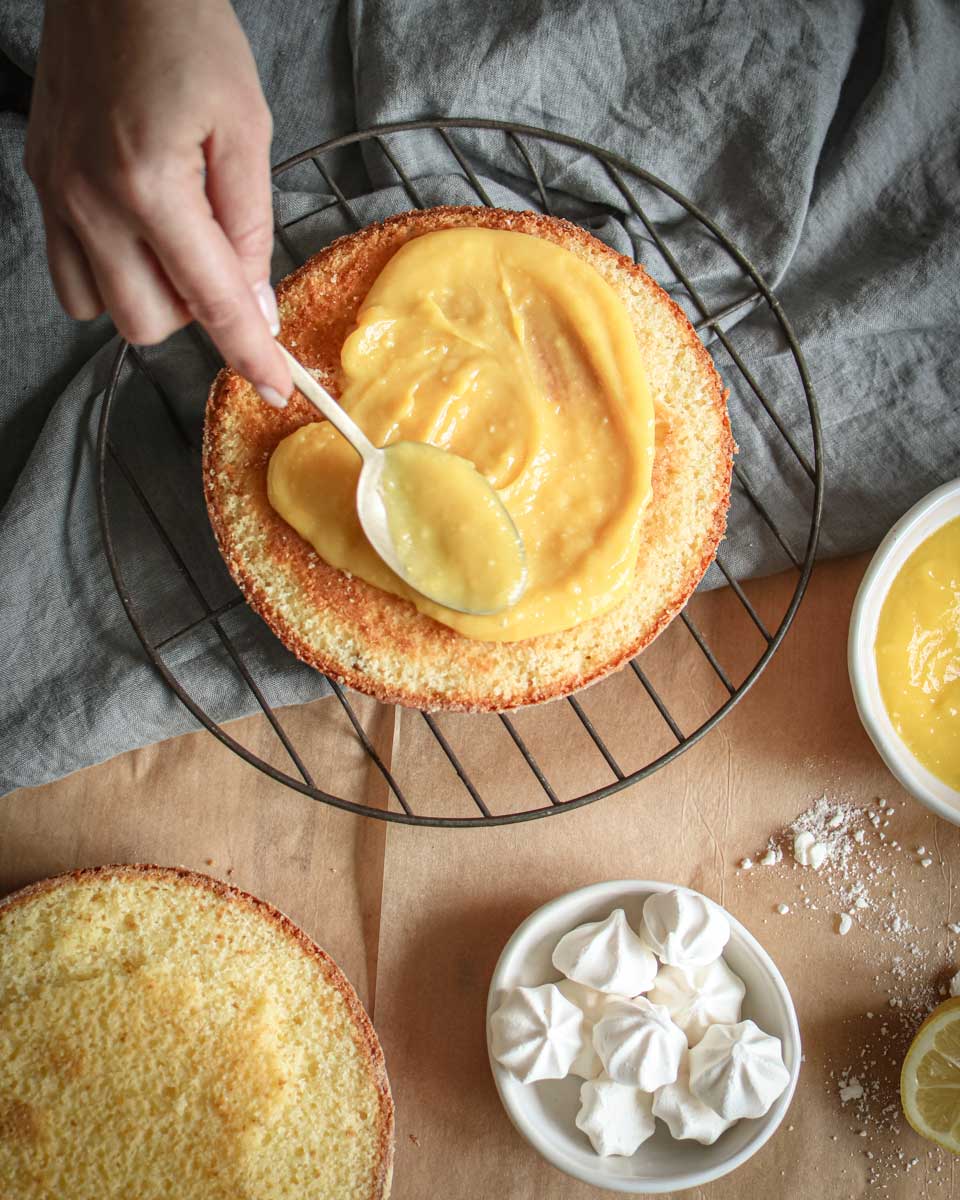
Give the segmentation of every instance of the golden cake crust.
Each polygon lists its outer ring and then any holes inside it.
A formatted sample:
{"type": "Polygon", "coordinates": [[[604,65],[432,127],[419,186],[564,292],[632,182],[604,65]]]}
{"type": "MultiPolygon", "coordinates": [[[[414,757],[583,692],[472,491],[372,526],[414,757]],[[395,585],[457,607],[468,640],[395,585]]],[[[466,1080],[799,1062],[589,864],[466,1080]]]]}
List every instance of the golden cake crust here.
{"type": "Polygon", "coordinates": [[[204,435],[203,480],[209,517],[223,557],[250,605],[298,658],[351,687],[384,701],[431,709],[499,711],[567,695],[614,671],[651,642],[681,609],[705,572],[724,533],[734,449],[723,388],[710,356],[680,309],[640,266],[568,221],[532,213],[468,207],[444,207],[404,213],[333,242],[277,286],[282,340],[337,396],[340,351],[369,288],[392,255],[411,237],[456,225],[508,229],[557,242],[595,267],[624,301],[634,326],[655,406],[657,435],[652,497],[645,516],[633,588],[622,604],[569,630],[506,644],[470,640],[419,612],[412,604],[328,565],[270,506],[266,491],[267,464],[274,448],[285,436],[316,417],[315,410],[296,392],[285,410],[269,409],[248,383],[231,370],[220,371],[209,392],[204,435]]]}
{"type": "Polygon", "coordinates": [[[180,867],[162,867],[154,864],[134,863],[80,869],[38,881],[0,899],[0,941],[4,935],[4,922],[13,912],[58,889],[90,881],[105,882],[115,880],[158,881],[206,891],[220,900],[247,910],[265,921],[318,967],[326,982],[339,992],[345,1004],[356,1035],[358,1048],[376,1092],[379,1107],[376,1165],[368,1193],[370,1200],[388,1200],[392,1184],[395,1112],[382,1049],[371,1022],[352,985],[332,958],[289,918],[269,903],[212,877],[180,867]]]}

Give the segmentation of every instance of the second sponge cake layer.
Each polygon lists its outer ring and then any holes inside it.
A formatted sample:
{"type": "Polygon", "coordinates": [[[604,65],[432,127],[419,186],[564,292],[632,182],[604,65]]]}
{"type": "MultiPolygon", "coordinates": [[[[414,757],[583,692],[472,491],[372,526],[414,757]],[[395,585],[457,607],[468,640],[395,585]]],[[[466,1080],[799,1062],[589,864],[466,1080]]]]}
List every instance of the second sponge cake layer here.
{"type": "Polygon", "coordinates": [[[83,871],[34,885],[0,903],[0,1193],[22,1200],[103,1200],[120,1195],[146,1200],[234,1200],[241,1196],[275,1200],[381,1200],[389,1194],[393,1147],[393,1107],[379,1043],[351,985],[330,958],[274,908],[242,892],[187,870],[120,865],[83,871]]]}

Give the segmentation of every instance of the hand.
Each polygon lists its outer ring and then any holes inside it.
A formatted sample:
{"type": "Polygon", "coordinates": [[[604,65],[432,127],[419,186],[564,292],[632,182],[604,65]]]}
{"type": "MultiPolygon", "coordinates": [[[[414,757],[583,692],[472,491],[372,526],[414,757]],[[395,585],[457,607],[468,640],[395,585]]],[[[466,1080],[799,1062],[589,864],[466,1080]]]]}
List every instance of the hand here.
{"type": "Polygon", "coordinates": [[[270,333],[276,326],[276,303],[268,281],[273,234],[269,163],[272,124],[249,46],[228,0],[48,0],[27,138],[26,167],[39,195],[45,224],[50,271],[62,306],[74,318],[89,319],[108,309],[120,333],[134,343],[155,344],[194,319],[204,326],[227,361],[277,407],[293,390],[289,371],[270,333]]]}

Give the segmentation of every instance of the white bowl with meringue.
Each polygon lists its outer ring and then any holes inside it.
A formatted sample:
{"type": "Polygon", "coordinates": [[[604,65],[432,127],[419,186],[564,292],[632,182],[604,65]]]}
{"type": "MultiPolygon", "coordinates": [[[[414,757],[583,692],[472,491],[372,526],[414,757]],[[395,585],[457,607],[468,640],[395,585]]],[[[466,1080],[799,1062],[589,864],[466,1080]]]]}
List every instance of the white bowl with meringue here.
{"type": "Polygon", "coordinates": [[[487,1014],[487,1040],[492,1072],[504,1107],[517,1129],[542,1156],[565,1173],[597,1187],[628,1193],[661,1193],[699,1186],[734,1171],[772,1136],[790,1105],[800,1068],[801,1046],[795,1009],[782,975],[754,937],[715,903],[689,889],[652,881],[611,881],[584,887],[545,904],[520,925],[502,952],[491,981],[487,1014]]]}

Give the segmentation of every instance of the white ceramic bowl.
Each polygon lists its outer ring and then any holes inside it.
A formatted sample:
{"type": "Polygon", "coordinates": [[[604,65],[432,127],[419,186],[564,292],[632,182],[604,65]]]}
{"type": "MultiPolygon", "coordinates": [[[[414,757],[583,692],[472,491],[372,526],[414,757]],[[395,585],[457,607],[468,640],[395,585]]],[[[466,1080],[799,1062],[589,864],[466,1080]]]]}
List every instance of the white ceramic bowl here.
{"type": "Polygon", "coordinates": [[[879,546],[864,575],[853,606],[848,641],[848,669],[856,705],[862,724],[892,774],[918,800],[946,820],[960,825],[960,793],[938,778],[917,760],[894,729],[881,696],[874,646],[881,609],[892,582],[912,552],[947,521],[960,517],[960,483],[958,479],[935,490],[910,509],[892,528],[879,546]]]}
{"type": "MultiPolygon", "coordinates": [[[[801,1062],[800,1036],[795,1010],[786,984],[770,957],[743,926],[728,914],[732,932],[724,957],[746,986],[742,1018],[752,1018],[761,1029],[780,1038],[791,1083],[763,1118],[741,1120],[710,1146],[674,1139],[660,1120],[655,1133],[632,1157],[596,1156],[586,1136],[575,1125],[581,1081],[578,1077],[522,1084],[490,1056],[491,1067],[502,1104],[517,1129],[545,1159],[569,1175],[594,1186],[629,1193],[661,1193],[699,1186],[733,1171],[763,1146],[780,1124],[794,1093],[801,1062]]],[[[518,986],[535,986],[563,978],[550,962],[553,950],[561,935],[587,921],[601,920],[621,906],[634,930],[640,928],[643,902],[651,893],[675,890],[676,885],[659,882],[626,880],[594,884],[559,897],[533,912],[517,929],[502,952],[491,981],[487,1010],[488,1054],[490,1019],[508,989],[518,986]]]]}

